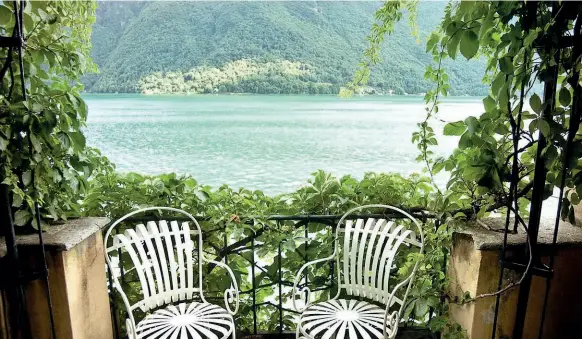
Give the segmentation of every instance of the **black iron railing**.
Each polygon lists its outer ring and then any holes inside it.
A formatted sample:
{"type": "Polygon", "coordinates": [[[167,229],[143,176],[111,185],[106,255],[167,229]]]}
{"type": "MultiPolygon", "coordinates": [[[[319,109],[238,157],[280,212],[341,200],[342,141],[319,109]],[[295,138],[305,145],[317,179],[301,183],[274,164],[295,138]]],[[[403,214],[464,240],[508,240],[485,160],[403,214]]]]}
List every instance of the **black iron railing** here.
{"type": "MultiPolygon", "coordinates": [[[[285,304],[289,302],[288,295],[293,285],[293,278],[302,264],[318,258],[308,256],[312,233],[309,228],[314,225],[324,233],[333,234],[341,215],[275,215],[267,218],[270,223],[268,227],[260,228],[250,235],[231,243],[227,239],[225,227],[212,227],[207,217],[197,217],[203,228],[205,247],[213,248],[213,255],[227,263],[243,256],[248,263],[250,283],[239,291],[241,302],[241,307],[235,319],[238,331],[243,334],[269,334],[281,337],[291,334],[294,327],[291,319],[297,312],[285,304]],[[284,226],[289,227],[290,222],[295,231],[303,232],[305,240],[302,250],[302,262],[292,267],[286,266],[282,241],[271,247],[275,256],[274,260],[275,272],[267,272],[257,254],[265,245],[262,240],[264,232],[279,230],[284,226]],[[219,232],[223,233],[221,247],[206,240],[219,232]],[[274,291],[272,300],[264,300],[258,296],[266,290],[274,291]],[[270,277],[267,282],[262,282],[261,275],[270,277]],[[270,315],[265,320],[265,314],[270,315]],[[260,311],[266,308],[266,312],[260,311]]],[[[307,274],[300,287],[309,286],[311,291],[315,293],[334,292],[336,276],[334,262],[330,261],[326,268],[310,282],[307,274]]],[[[126,316],[116,293],[110,288],[112,316],[116,338],[126,337],[124,327],[126,316]]],[[[353,214],[350,219],[363,219],[374,218],[397,219],[405,217],[399,214],[353,214]]],[[[161,220],[159,216],[128,218],[127,223],[128,227],[134,227],[136,223],[161,220]]],[[[418,211],[411,211],[412,215],[420,221],[434,220],[435,227],[440,226],[434,216],[418,211]]],[[[127,284],[126,274],[123,270],[123,263],[119,262],[121,285],[127,284]]],[[[322,245],[328,248],[330,255],[333,250],[333,240],[322,245]]],[[[205,291],[206,299],[214,300],[211,291],[205,291]]],[[[186,221],[190,219],[177,217],[171,220],[186,221]]],[[[108,272],[110,281],[111,287],[111,272],[108,272]]],[[[431,310],[430,317],[436,314],[431,310]]],[[[123,256],[119,253],[120,261],[123,256]]],[[[215,300],[219,302],[217,295],[215,300]]]]}

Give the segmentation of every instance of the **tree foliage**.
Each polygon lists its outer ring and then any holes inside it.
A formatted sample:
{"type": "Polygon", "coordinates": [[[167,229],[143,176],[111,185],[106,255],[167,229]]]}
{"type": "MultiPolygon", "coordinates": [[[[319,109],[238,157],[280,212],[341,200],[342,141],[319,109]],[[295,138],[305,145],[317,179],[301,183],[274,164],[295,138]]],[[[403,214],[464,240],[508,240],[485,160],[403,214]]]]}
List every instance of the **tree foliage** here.
{"type": "MultiPolygon", "coordinates": [[[[432,160],[430,150],[424,151],[422,145],[428,143],[426,127],[420,126],[417,139],[432,171],[437,172],[443,169],[452,172],[444,202],[454,208],[466,208],[468,212],[481,216],[490,211],[509,207],[508,202],[514,201],[512,208],[525,215],[532,196],[535,161],[541,155],[544,159],[545,184],[544,199],[552,195],[553,190],[561,186],[563,167],[569,166],[568,177],[564,178],[566,187],[573,190],[563,201],[563,216],[567,216],[573,221],[573,205],[579,202],[578,193],[582,188],[579,178],[580,145],[576,133],[579,120],[575,120],[574,130],[568,133],[574,108],[572,92],[579,89],[580,57],[572,47],[563,47],[551,42],[555,37],[564,36],[566,40],[574,34],[579,34],[580,22],[574,28],[574,22],[580,12],[579,7],[554,3],[496,2],[463,2],[449,6],[439,31],[434,33],[430,49],[437,61],[447,57],[453,58],[459,48],[463,55],[470,58],[480,54],[488,60],[487,73],[483,76],[490,85],[489,95],[483,99],[484,112],[480,115],[445,125],[445,135],[460,135],[458,147],[449,158],[432,160]],[[538,82],[546,83],[545,93],[535,93],[538,82]],[[567,137],[574,138],[572,150],[565,149],[567,137]],[[463,43],[471,45],[470,51],[462,49],[463,43]],[[558,79],[558,84],[551,84],[554,76],[558,79]],[[461,46],[456,45],[459,36],[461,46]]],[[[444,69],[428,69],[427,75],[437,83],[437,90],[427,93],[426,100],[438,108],[438,96],[447,94],[448,85],[444,69]]],[[[434,108],[428,115],[438,114],[434,108]]]]}
{"type": "Polygon", "coordinates": [[[281,93],[296,94],[304,93],[315,94],[329,94],[338,92],[338,86],[330,83],[317,83],[310,66],[302,63],[283,60],[261,62],[245,59],[230,62],[219,68],[205,66],[197,67],[186,72],[168,72],[164,74],[158,71],[139,80],[139,92],[147,94],[190,93],[242,93],[275,94],[281,93]]]}
{"type": "MultiPolygon", "coordinates": [[[[23,35],[25,42],[23,53],[24,78],[27,97],[23,97],[18,52],[16,47],[0,49],[0,58],[3,62],[0,72],[0,176],[2,183],[8,185],[15,214],[15,223],[20,226],[29,224],[33,218],[35,200],[42,206],[41,213],[62,220],[71,214],[78,214],[78,202],[75,198],[86,189],[87,179],[99,158],[98,151],[87,148],[81,128],[85,123],[88,108],[78,93],[82,88],[78,79],[84,72],[94,70],[94,65],[89,57],[91,25],[94,19],[95,2],[75,2],[32,1],[25,3],[23,18],[23,35]]],[[[14,2],[2,2],[0,6],[0,36],[12,36],[15,31],[14,2]]]]}
{"type": "MultiPolygon", "coordinates": [[[[252,93],[317,93],[326,86],[310,86],[310,84],[332,84],[331,92],[335,94],[352,75],[365,45],[365,37],[378,3],[368,2],[138,2],[100,2],[92,40],[95,47],[92,54],[102,74],[84,78],[90,92],[139,92],[139,80],[155,73],[167,74],[177,72],[185,73],[197,67],[221,68],[233,61],[248,59],[258,62],[277,62],[285,60],[311,65],[311,75],[302,78],[270,76],[255,77],[231,89],[236,92],[243,90],[252,93]]],[[[405,24],[396,24],[394,34],[385,41],[380,56],[385,62],[374,69],[369,86],[384,90],[392,89],[396,94],[411,93],[424,93],[431,83],[423,78],[424,67],[431,59],[424,51],[424,46],[412,36],[405,24]]],[[[453,93],[475,95],[486,93],[486,88],[479,80],[485,66],[483,60],[450,63],[453,93]]],[[[442,2],[421,3],[416,14],[418,18],[418,37],[422,38],[436,26],[444,7],[442,2]]]]}

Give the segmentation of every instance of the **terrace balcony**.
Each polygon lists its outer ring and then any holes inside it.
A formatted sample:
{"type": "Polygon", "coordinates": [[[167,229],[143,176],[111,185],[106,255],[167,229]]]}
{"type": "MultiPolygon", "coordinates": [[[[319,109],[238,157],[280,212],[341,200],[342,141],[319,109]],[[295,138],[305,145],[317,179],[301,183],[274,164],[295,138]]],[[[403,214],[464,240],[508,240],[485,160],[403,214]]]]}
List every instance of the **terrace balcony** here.
{"type": "MultiPolygon", "coordinates": [[[[270,226],[234,241],[225,236],[224,227],[207,218],[200,217],[207,253],[228,264],[240,278],[240,309],[235,318],[237,338],[293,338],[297,312],[293,308],[291,301],[293,279],[300,265],[332,251],[332,236],[340,215],[306,215],[284,216],[279,215],[267,217],[270,226]],[[268,232],[293,229],[295,248],[283,237],[279,243],[269,244],[264,242],[268,232]]],[[[26,287],[27,307],[33,338],[49,338],[53,327],[58,338],[126,338],[125,325],[126,314],[118,295],[111,290],[111,275],[115,274],[127,286],[137,286],[136,276],[131,269],[125,270],[123,254],[115,272],[104,272],[102,232],[110,222],[103,218],[82,218],[51,227],[45,236],[54,319],[54,327],[50,324],[44,286],[41,281],[30,282],[26,287]]],[[[473,304],[455,304],[451,299],[460,300],[465,292],[476,295],[496,288],[502,239],[501,233],[469,226],[456,232],[452,249],[442,267],[451,282],[448,294],[439,296],[440,301],[449,303],[449,316],[463,328],[470,338],[490,338],[492,328],[491,315],[496,298],[483,299],[473,304]]],[[[580,307],[569,301],[582,296],[579,290],[572,287],[582,282],[582,278],[567,268],[581,264],[582,230],[563,222],[558,239],[559,253],[556,261],[554,283],[551,288],[549,310],[568,309],[559,316],[548,316],[544,330],[548,339],[558,333],[567,338],[575,317],[582,313],[580,307]]],[[[414,306],[400,325],[398,338],[439,338],[441,334],[432,332],[428,326],[439,320],[438,311],[432,307],[424,317],[416,318],[414,306]]],[[[336,291],[336,269],[334,261],[322,265],[305,279],[302,286],[309,286],[316,298],[325,298],[336,291]]],[[[498,335],[512,332],[518,289],[514,289],[502,301],[500,309],[498,335]]],[[[219,269],[210,267],[206,273],[205,294],[210,302],[223,304],[224,281],[215,279],[220,275],[219,269]]],[[[24,258],[32,259],[39,253],[36,235],[18,236],[20,251],[24,258]]],[[[9,296],[5,293],[2,298],[0,338],[11,338],[9,323],[11,309],[8,305],[9,296]]],[[[509,235],[509,249],[516,257],[525,244],[525,234],[509,235]]],[[[412,211],[413,215],[427,227],[439,227],[439,222],[433,216],[421,211],[412,211]]],[[[553,226],[551,220],[545,220],[541,229],[541,236],[549,246],[553,226]]],[[[540,323],[530,319],[525,337],[534,337],[540,323]]],[[[160,218],[153,216],[129,219],[126,224],[146,223],[160,218]]],[[[392,218],[396,215],[361,214],[355,218],[392,218]]],[[[484,221],[489,227],[497,228],[503,220],[492,219],[484,221]]],[[[535,283],[531,292],[534,296],[545,288],[544,284],[535,283]]],[[[541,303],[535,302],[527,314],[538,314],[541,303]]],[[[419,296],[412,293],[408,301],[418,300],[419,296]]],[[[514,277],[509,276],[505,283],[510,283],[514,277]]]]}

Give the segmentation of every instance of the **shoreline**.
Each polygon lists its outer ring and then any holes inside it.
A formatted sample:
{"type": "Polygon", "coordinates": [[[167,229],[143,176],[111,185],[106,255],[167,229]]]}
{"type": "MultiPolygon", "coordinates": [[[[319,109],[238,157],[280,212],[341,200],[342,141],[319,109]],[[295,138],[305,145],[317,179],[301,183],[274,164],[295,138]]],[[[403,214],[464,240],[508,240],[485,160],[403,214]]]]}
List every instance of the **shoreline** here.
{"type": "MultiPolygon", "coordinates": [[[[127,92],[85,92],[81,92],[82,95],[136,95],[151,97],[175,96],[192,97],[200,96],[202,97],[225,96],[293,96],[336,97],[342,98],[338,94],[323,94],[301,93],[149,93],[127,92]]],[[[360,94],[354,95],[351,97],[419,97],[423,98],[426,93],[421,93],[419,94],[360,94]]],[[[487,95],[471,95],[463,94],[461,95],[450,95],[449,98],[473,98],[477,97],[482,98],[487,95]]]]}

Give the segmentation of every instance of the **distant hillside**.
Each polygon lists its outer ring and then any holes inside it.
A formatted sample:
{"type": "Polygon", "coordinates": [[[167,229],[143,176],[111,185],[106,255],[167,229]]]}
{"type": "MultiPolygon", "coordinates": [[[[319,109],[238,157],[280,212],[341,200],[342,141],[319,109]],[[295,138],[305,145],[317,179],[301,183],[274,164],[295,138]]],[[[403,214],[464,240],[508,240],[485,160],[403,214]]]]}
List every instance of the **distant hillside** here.
{"type": "MultiPolygon", "coordinates": [[[[351,78],[366,45],[365,39],[379,4],[372,2],[178,2],[170,1],[146,2],[100,1],[93,33],[93,57],[102,73],[84,78],[88,92],[143,92],[156,93],[179,92],[245,92],[268,93],[334,93],[351,78]]],[[[431,61],[424,48],[425,36],[440,22],[445,2],[424,2],[419,5],[418,22],[421,35],[419,43],[410,34],[406,21],[397,26],[396,33],[387,39],[382,54],[383,64],[374,70],[370,85],[385,90],[393,89],[396,93],[424,93],[431,85],[423,79],[425,68],[431,61]]],[[[475,95],[485,93],[487,88],[480,83],[485,64],[478,61],[464,62],[459,60],[445,64],[449,71],[453,94],[475,95]]]]}

